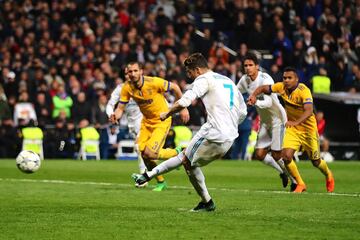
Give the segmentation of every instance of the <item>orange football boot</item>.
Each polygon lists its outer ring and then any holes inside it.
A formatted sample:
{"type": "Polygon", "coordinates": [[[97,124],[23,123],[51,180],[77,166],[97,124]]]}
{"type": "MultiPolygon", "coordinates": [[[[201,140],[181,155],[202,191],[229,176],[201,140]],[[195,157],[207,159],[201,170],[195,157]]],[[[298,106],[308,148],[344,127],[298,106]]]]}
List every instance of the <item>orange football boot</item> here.
{"type": "Polygon", "coordinates": [[[305,191],[306,191],[306,185],[304,184],[297,184],[297,185],[294,191],[292,192],[297,193],[301,193],[305,191]]]}

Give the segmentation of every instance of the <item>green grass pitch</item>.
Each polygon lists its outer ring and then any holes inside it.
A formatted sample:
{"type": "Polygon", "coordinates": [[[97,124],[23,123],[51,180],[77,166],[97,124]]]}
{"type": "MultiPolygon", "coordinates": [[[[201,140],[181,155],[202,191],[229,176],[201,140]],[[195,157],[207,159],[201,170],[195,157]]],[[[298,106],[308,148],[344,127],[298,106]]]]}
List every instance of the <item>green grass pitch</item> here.
{"type": "Polygon", "coordinates": [[[147,189],[136,189],[130,177],[131,173],[137,171],[137,161],[94,161],[48,160],[43,162],[39,172],[32,174],[25,174],[16,169],[15,160],[0,160],[0,239],[137,239],[264,239],[360,239],[360,162],[335,162],[329,165],[333,171],[336,181],[335,194],[326,194],[324,176],[308,162],[302,162],[297,164],[309,190],[302,194],[293,194],[282,188],[280,178],[274,170],[258,162],[230,161],[216,161],[203,168],[209,190],[217,206],[216,212],[206,213],[192,213],[188,211],[198,203],[199,199],[191,186],[183,169],[166,174],[169,189],[162,192],[151,192],[154,182],[147,189]]]}

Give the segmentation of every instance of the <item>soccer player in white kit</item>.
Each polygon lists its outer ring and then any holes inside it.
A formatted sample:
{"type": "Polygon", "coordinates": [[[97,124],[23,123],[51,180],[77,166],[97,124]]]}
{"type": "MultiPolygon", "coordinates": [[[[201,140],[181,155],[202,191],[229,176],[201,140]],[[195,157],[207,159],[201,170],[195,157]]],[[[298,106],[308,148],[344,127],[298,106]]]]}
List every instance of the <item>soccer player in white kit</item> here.
{"type": "MultiPolygon", "coordinates": [[[[261,94],[255,105],[257,111],[260,116],[260,128],[259,128],[257,140],[255,148],[255,159],[262,161],[263,163],[276,169],[280,174],[284,188],[288,185],[288,175],[286,172],[284,164],[281,158],[282,143],[284,135],[285,125],[287,118],[285,110],[280,103],[277,96],[274,93],[270,95],[261,94]],[[271,152],[271,155],[267,153],[271,152]]],[[[264,85],[270,85],[274,84],[274,81],[270,75],[259,70],[259,65],[258,60],[255,54],[247,53],[243,60],[243,65],[245,73],[238,82],[237,86],[241,93],[247,93],[251,95],[257,87],[264,85]]],[[[296,188],[296,181],[290,177],[292,182],[292,188],[296,188]]]]}
{"type": "MultiPolygon", "coordinates": [[[[140,129],[141,121],[143,116],[138,106],[134,100],[132,99],[131,98],[125,109],[125,115],[127,119],[130,134],[136,139],[139,133],[140,129]]],[[[119,84],[113,91],[109,100],[106,107],[106,114],[107,114],[109,118],[114,112],[115,107],[118,102],[120,99],[120,95],[122,87],[122,84],[119,84]]],[[[139,169],[140,173],[144,173],[146,171],[146,167],[140,153],[139,153],[137,144],[135,144],[135,148],[137,153],[138,153],[138,159],[139,169]]],[[[140,184],[135,184],[136,187],[143,187],[147,186],[147,182],[146,184],[138,185],[140,184]]],[[[126,77],[126,72],[125,74],[125,79],[126,77]]]]}
{"type": "Polygon", "coordinates": [[[233,82],[228,77],[215,73],[208,68],[207,62],[203,55],[199,53],[194,53],[187,58],[184,62],[185,69],[189,78],[194,79],[191,89],[187,90],[181,98],[170,108],[168,112],[161,114],[160,118],[164,120],[175,113],[190,105],[193,100],[197,98],[201,98],[206,109],[207,115],[207,121],[200,129],[192,139],[186,149],[178,155],[160,164],[151,171],[141,174],[133,174],[132,176],[136,183],[141,184],[148,181],[155,176],[175,169],[181,165],[183,165],[195,190],[201,198],[201,202],[191,211],[211,211],[215,210],[215,205],[209,193],[205,184],[205,178],[200,167],[207,165],[213,160],[221,158],[230,148],[238,135],[238,124],[244,120],[247,114],[247,109],[242,96],[233,82]]]}

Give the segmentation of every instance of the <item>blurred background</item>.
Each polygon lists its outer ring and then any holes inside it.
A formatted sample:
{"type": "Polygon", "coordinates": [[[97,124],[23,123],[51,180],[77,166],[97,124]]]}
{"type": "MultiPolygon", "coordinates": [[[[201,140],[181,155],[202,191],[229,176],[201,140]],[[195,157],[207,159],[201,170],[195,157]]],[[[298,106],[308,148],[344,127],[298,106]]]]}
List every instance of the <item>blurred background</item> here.
{"type": "MultiPolygon", "coordinates": [[[[307,85],[313,93],[324,158],[345,160],[360,159],[360,71],[359,67],[360,49],[360,0],[212,0],[175,1],[159,0],[132,0],[100,1],[64,0],[44,1],[38,0],[10,1],[0,0],[0,158],[15,157],[26,143],[39,150],[45,158],[78,158],[84,136],[89,139],[98,141],[97,159],[120,158],[124,152],[133,153],[131,142],[133,138],[128,130],[126,118],[123,118],[119,126],[109,126],[105,107],[112,90],[123,81],[123,72],[125,64],[130,61],[138,61],[144,64],[145,75],[158,76],[177,83],[184,92],[190,83],[182,68],[182,62],[191,53],[200,52],[208,59],[211,69],[227,76],[237,83],[243,73],[241,59],[249,51],[257,53],[262,70],[268,72],[276,82],[281,81],[282,69],[287,66],[296,66],[301,82],[307,85]],[[90,128],[97,131],[89,131],[84,135],[81,130],[90,128]]],[[[250,110],[248,118],[239,128],[240,137],[225,158],[234,159],[251,159],[252,148],[258,123],[256,111],[250,110]]],[[[194,101],[189,108],[191,118],[187,127],[194,132],[207,120],[201,101],[194,101]]],[[[167,145],[173,146],[177,133],[173,130],[169,135],[167,145]]],[[[178,122],[175,117],[174,126],[178,122]]]]}

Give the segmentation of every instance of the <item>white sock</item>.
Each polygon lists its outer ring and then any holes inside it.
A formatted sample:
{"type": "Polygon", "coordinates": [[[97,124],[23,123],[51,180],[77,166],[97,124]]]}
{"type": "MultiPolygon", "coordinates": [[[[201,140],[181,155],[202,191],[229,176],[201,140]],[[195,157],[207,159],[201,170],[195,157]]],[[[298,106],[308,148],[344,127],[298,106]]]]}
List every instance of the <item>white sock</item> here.
{"type": "Polygon", "coordinates": [[[138,158],[139,170],[142,175],[145,171],[146,173],[146,167],[144,161],[144,159],[142,159],[141,154],[138,154],[138,158]]]}
{"type": "Polygon", "coordinates": [[[279,165],[270,154],[266,154],[265,159],[264,157],[263,163],[272,167],[276,169],[279,173],[283,173],[283,171],[281,167],[279,165]]]}
{"type": "Polygon", "coordinates": [[[138,162],[139,170],[141,174],[145,172],[147,169],[144,162],[142,157],[141,154],[141,153],[138,148],[138,146],[136,143],[135,147],[136,153],[137,151],[138,158],[138,162]]]}
{"type": "Polygon", "coordinates": [[[147,172],[147,174],[149,178],[153,178],[155,176],[160,175],[164,173],[168,172],[182,165],[182,160],[184,156],[184,155],[182,152],[178,154],[178,155],[167,160],[162,162],[162,163],[157,166],[150,171],[147,172]]]}
{"type": "Polygon", "coordinates": [[[282,169],[284,173],[285,172],[290,179],[292,183],[298,184],[297,183],[296,181],[287,170],[285,166],[285,164],[283,160],[281,159],[277,161],[277,162],[282,169]]]}
{"type": "Polygon", "coordinates": [[[189,175],[189,179],[199,196],[201,197],[202,201],[206,203],[211,200],[211,197],[208,192],[205,182],[205,178],[199,166],[191,169],[188,174],[189,175]]]}

